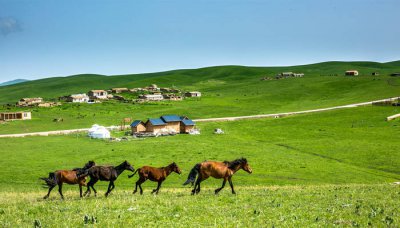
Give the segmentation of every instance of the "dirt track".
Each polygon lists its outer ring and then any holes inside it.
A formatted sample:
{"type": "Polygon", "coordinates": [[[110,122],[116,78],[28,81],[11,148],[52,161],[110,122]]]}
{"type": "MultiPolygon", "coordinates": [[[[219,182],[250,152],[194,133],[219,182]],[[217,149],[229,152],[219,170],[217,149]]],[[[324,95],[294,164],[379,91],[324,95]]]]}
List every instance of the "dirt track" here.
{"type": "MultiPolygon", "coordinates": [[[[278,118],[293,115],[303,114],[310,113],[321,112],[339,109],[359,107],[360,106],[372,105],[372,103],[379,102],[391,101],[400,99],[400,97],[395,97],[373,101],[351,104],[341,106],[337,106],[326,108],[316,109],[301,111],[281,113],[271,114],[264,114],[247,116],[229,117],[216,118],[198,119],[193,120],[196,122],[205,122],[228,121],[233,121],[246,119],[263,118],[278,118]]],[[[0,135],[0,138],[25,137],[26,136],[41,136],[58,135],[62,135],[81,132],[87,132],[90,128],[84,128],[82,129],[60,130],[55,131],[39,132],[26,133],[16,134],[6,134],[0,135]]],[[[118,129],[118,126],[111,126],[106,128],[111,130],[118,129]]]]}

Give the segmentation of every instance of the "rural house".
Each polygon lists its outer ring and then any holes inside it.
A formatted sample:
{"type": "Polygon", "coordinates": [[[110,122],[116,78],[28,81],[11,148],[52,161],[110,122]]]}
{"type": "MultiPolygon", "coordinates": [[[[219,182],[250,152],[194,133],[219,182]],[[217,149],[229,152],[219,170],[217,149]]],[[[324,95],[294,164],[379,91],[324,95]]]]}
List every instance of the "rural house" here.
{"type": "Polygon", "coordinates": [[[38,97],[36,98],[24,98],[20,99],[17,103],[17,106],[21,106],[24,107],[29,106],[33,106],[43,102],[43,98],[38,97]]]}
{"type": "Polygon", "coordinates": [[[90,90],[88,94],[91,99],[107,99],[107,95],[108,95],[107,91],[103,90],[90,90]]]}
{"type": "Polygon", "coordinates": [[[88,96],[85,94],[74,94],[67,96],[66,99],[67,102],[80,103],[85,103],[89,101],[89,96],[88,96]]]}
{"type": "Polygon", "coordinates": [[[144,95],[140,95],[139,98],[140,99],[142,99],[146,101],[158,101],[163,100],[163,96],[160,94],[142,94],[144,95]]]}
{"type": "Polygon", "coordinates": [[[186,92],[185,95],[187,97],[201,97],[201,92],[195,91],[191,91],[193,92],[186,92]]]}
{"type": "Polygon", "coordinates": [[[31,112],[3,112],[5,113],[0,113],[0,120],[6,121],[11,120],[26,120],[31,119],[31,112]]]}
{"type": "Polygon", "coordinates": [[[360,73],[356,70],[349,70],[345,72],[345,75],[348,76],[358,76],[359,74],[360,73]]]}
{"type": "Polygon", "coordinates": [[[113,88],[111,89],[112,93],[118,93],[127,92],[130,90],[127,88],[113,88]]]}
{"type": "Polygon", "coordinates": [[[370,75],[375,76],[379,76],[379,72],[372,72],[372,74],[370,75]]]}
{"type": "Polygon", "coordinates": [[[158,86],[155,84],[151,84],[151,85],[145,88],[146,89],[149,91],[160,91],[160,87],[159,89],[158,86]]]}
{"type": "Polygon", "coordinates": [[[186,117],[181,117],[180,132],[181,133],[189,133],[193,128],[194,130],[195,125],[194,121],[186,117]]]}
{"type": "Polygon", "coordinates": [[[152,118],[148,119],[145,123],[140,120],[136,120],[131,123],[131,129],[133,135],[140,133],[150,133],[154,134],[165,133],[189,133],[195,126],[195,122],[185,116],[171,115],[164,115],[159,118],[152,118]]]}
{"type": "Polygon", "coordinates": [[[132,122],[130,126],[131,126],[132,134],[141,132],[145,132],[146,130],[145,123],[143,121],[139,120],[134,120],[136,121],[132,122]]]}
{"type": "Polygon", "coordinates": [[[175,115],[164,115],[159,118],[161,119],[166,123],[166,127],[165,128],[169,131],[176,132],[176,133],[180,132],[180,126],[181,118],[179,116],[175,115]]]}
{"type": "Polygon", "coordinates": [[[146,131],[146,132],[150,132],[156,134],[165,131],[166,128],[165,128],[167,124],[160,118],[154,118],[152,119],[147,119],[149,120],[145,123],[146,131]]]}

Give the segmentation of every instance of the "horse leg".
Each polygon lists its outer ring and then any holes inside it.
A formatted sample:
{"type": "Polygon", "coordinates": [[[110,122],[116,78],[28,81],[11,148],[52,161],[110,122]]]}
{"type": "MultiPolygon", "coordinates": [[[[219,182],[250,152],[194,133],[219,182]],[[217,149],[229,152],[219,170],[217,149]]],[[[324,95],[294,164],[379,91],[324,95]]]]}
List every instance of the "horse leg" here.
{"type": "Polygon", "coordinates": [[[62,183],[60,183],[58,184],[59,188],[59,194],[60,194],[62,199],[64,200],[64,197],[62,193],[62,183]]]}
{"type": "Polygon", "coordinates": [[[51,186],[50,188],[49,186],[48,194],[46,196],[45,195],[43,199],[47,199],[49,197],[50,193],[55,186],[51,186]]]}
{"type": "Polygon", "coordinates": [[[154,193],[158,194],[160,188],[162,183],[162,181],[159,181],[158,184],[157,188],[152,191],[152,193],[154,193]]]}
{"type": "Polygon", "coordinates": [[[235,190],[234,192],[234,187],[232,181],[232,177],[231,175],[228,179],[232,192],[232,194],[236,194],[235,190]]]}
{"type": "Polygon", "coordinates": [[[81,199],[82,197],[82,186],[83,185],[79,184],[80,196],[81,199]]]}
{"type": "Polygon", "coordinates": [[[132,193],[136,193],[137,191],[137,187],[141,188],[140,189],[140,193],[141,195],[143,194],[143,190],[141,186],[141,184],[145,182],[146,180],[145,178],[141,177],[140,177],[138,181],[136,183],[136,187],[134,192],[132,193]]]}
{"type": "Polygon", "coordinates": [[[224,187],[226,183],[227,179],[228,178],[224,178],[223,182],[221,187],[216,189],[215,192],[215,194],[218,194],[220,190],[221,191],[224,187]]]}
{"type": "Polygon", "coordinates": [[[113,183],[113,181],[110,181],[107,192],[105,194],[106,198],[108,196],[112,189],[113,183]]]}

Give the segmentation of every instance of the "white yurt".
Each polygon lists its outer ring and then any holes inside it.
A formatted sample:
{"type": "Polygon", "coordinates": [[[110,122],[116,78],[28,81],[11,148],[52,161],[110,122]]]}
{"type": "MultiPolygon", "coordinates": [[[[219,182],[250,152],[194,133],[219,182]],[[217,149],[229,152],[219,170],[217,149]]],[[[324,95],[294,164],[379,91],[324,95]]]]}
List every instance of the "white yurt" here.
{"type": "Polygon", "coordinates": [[[108,138],[112,137],[110,135],[109,129],[108,131],[104,126],[100,126],[96,124],[90,128],[88,132],[88,136],[92,138],[98,138],[105,139],[103,138],[108,138]]]}

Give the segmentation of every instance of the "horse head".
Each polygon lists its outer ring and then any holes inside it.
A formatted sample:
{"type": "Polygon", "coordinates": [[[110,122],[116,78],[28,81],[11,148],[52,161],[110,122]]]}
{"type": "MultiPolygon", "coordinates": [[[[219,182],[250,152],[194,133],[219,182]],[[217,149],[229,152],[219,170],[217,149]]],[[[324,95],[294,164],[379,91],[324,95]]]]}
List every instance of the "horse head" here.
{"type": "Polygon", "coordinates": [[[88,161],[83,168],[84,169],[88,169],[96,165],[94,161],[88,161]]]}
{"type": "Polygon", "coordinates": [[[241,167],[242,169],[250,174],[252,173],[252,170],[248,163],[246,158],[242,158],[241,161],[241,167]]]}
{"type": "Polygon", "coordinates": [[[123,164],[123,166],[125,170],[129,170],[133,172],[134,172],[135,169],[133,167],[129,162],[125,160],[123,164]]]}
{"type": "Polygon", "coordinates": [[[174,161],[170,166],[171,166],[172,170],[173,171],[178,174],[180,175],[181,174],[181,170],[174,161]]]}

